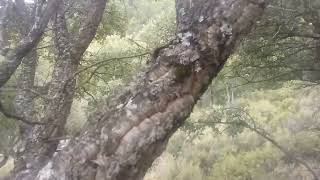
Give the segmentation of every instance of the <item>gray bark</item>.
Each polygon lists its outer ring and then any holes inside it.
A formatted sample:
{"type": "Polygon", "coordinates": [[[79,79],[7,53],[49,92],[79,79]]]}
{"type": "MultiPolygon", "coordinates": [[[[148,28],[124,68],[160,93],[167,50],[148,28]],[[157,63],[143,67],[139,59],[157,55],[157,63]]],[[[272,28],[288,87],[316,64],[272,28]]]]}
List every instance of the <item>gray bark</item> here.
{"type": "Polygon", "coordinates": [[[129,88],[126,92],[102,105],[89,118],[89,122],[79,136],[71,140],[63,150],[55,153],[49,161],[36,176],[35,180],[52,180],[56,179],[67,180],[76,179],[87,180],[92,179],[107,180],[142,179],[146,171],[151,165],[154,160],[164,149],[170,136],[181,126],[192,110],[194,105],[223,66],[229,56],[233,51],[237,42],[251,29],[255,22],[261,15],[266,5],[267,0],[252,1],[248,0],[200,0],[196,1],[184,0],[177,0],[177,13],[178,33],[176,39],[167,46],[158,50],[150,66],[143,76],[138,79],[135,85],[129,88]]]}

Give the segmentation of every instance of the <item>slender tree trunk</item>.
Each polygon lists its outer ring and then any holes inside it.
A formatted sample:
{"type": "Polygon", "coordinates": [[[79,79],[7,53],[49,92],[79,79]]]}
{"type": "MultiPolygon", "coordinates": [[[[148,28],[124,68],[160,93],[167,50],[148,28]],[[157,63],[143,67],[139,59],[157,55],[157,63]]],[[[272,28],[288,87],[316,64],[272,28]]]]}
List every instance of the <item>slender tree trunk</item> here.
{"type": "Polygon", "coordinates": [[[8,41],[6,25],[8,20],[8,18],[7,16],[9,11],[10,3],[6,1],[2,0],[0,2],[0,49],[1,47],[0,55],[4,55],[8,49],[8,45],[9,45],[8,41]]]}
{"type": "MultiPolygon", "coordinates": [[[[27,36],[26,36],[18,43],[16,48],[12,49],[10,49],[4,54],[6,58],[2,61],[0,61],[0,87],[7,83],[7,82],[14,73],[18,67],[21,63],[22,59],[35,47],[37,46],[44,32],[51,17],[55,12],[56,8],[61,1],[62,0],[49,0],[47,5],[45,9],[40,13],[36,14],[35,22],[27,36]]],[[[38,1],[36,2],[42,3],[45,1],[38,1]]]]}
{"type": "MultiPolygon", "coordinates": [[[[35,95],[31,92],[34,88],[34,83],[35,77],[38,58],[36,50],[31,50],[31,52],[23,58],[20,68],[19,77],[17,81],[17,89],[16,96],[14,101],[15,113],[19,116],[24,118],[30,120],[34,119],[34,115],[35,111],[34,106],[34,101],[35,95]]],[[[31,11],[29,11],[24,1],[25,0],[15,0],[15,8],[16,12],[15,13],[17,17],[22,22],[17,25],[20,36],[20,40],[27,36],[31,29],[35,21],[36,14],[40,14],[40,12],[36,13],[37,9],[39,12],[39,8],[41,8],[41,5],[37,3],[34,3],[34,6],[31,11]]]]}
{"type": "Polygon", "coordinates": [[[31,135],[23,139],[24,148],[20,154],[23,158],[17,156],[16,166],[22,167],[18,171],[14,171],[12,177],[17,180],[33,180],[38,172],[39,169],[45,165],[56,151],[59,141],[53,139],[63,136],[64,132],[64,128],[67,118],[70,113],[75,91],[76,81],[74,76],[78,69],[79,64],[83,54],[94,37],[103,14],[106,4],[106,0],[93,0],[90,5],[88,14],[78,34],[75,38],[75,43],[73,44],[72,38],[68,31],[65,15],[65,9],[63,5],[60,5],[54,24],[54,42],[57,53],[56,54],[56,61],[52,75],[52,79],[49,86],[48,95],[49,99],[45,107],[44,113],[40,119],[45,125],[31,127],[32,131],[31,135]]]}
{"type": "MultiPolygon", "coordinates": [[[[19,77],[17,81],[17,87],[16,96],[14,102],[15,114],[27,120],[31,120],[35,119],[34,99],[35,97],[31,90],[34,89],[34,84],[37,62],[38,59],[36,50],[32,50],[29,54],[24,57],[21,64],[19,73],[19,77]]],[[[33,12],[30,12],[25,4],[24,0],[16,0],[15,3],[16,16],[21,23],[17,25],[21,39],[27,36],[29,31],[31,30],[32,26],[35,21],[35,14],[41,14],[34,11],[40,11],[41,5],[37,3],[35,3],[33,8],[33,12]]],[[[26,139],[32,136],[32,125],[23,123],[19,124],[20,132],[20,142],[16,145],[15,152],[15,158],[14,156],[15,166],[13,172],[18,172],[25,168],[28,162],[28,161],[23,154],[24,145],[22,144],[24,139],[26,139]]]]}
{"type": "Polygon", "coordinates": [[[73,179],[90,180],[94,179],[107,180],[142,179],[156,157],[162,153],[170,136],[180,127],[191,112],[194,105],[223,66],[235,47],[237,41],[250,30],[255,22],[261,15],[266,5],[267,0],[252,1],[248,0],[200,0],[196,1],[184,0],[177,0],[177,13],[178,35],[168,46],[158,50],[154,57],[151,65],[143,77],[139,78],[134,86],[129,88],[121,95],[100,106],[97,111],[89,117],[89,122],[80,136],[72,140],[62,151],[55,153],[49,162],[41,170],[35,178],[37,180],[51,180],[58,179],[69,180],[73,179]]]}
{"type": "MultiPolygon", "coordinates": [[[[14,103],[15,112],[18,116],[28,120],[33,120],[35,111],[34,106],[34,95],[29,91],[34,88],[34,82],[36,66],[37,56],[36,52],[32,51],[30,54],[25,57],[21,66],[21,70],[17,84],[18,84],[15,98],[14,103]]],[[[22,146],[18,143],[15,149],[14,155],[15,155],[14,162],[15,160],[15,166],[13,171],[20,171],[24,167],[25,167],[27,163],[22,155],[22,151],[20,151],[22,146]]],[[[19,124],[20,132],[20,138],[24,139],[31,136],[32,132],[32,127],[30,124],[26,124],[22,123],[23,124],[19,124]]]]}
{"type": "Polygon", "coordinates": [[[56,141],[50,142],[50,138],[59,137],[63,135],[64,126],[71,109],[75,86],[75,81],[71,81],[70,83],[66,84],[69,78],[74,74],[78,67],[78,63],[73,62],[71,56],[71,50],[70,37],[67,28],[66,20],[64,16],[64,9],[60,8],[54,23],[55,46],[57,51],[56,60],[48,93],[48,97],[53,97],[47,103],[41,121],[46,123],[46,125],[33,127],[29,136],[23,139],[26,145],[23,152],[20,153],[26,158],[21,158],[17,157],[16,166],[29,163],[27,168],[26,165],[18,170],[14,179],[28,180],[34,179],[35,171],[33,174],[23,173],[31,169],[35,170],[45,164],[55,151],[58,145],[56,141]]]}

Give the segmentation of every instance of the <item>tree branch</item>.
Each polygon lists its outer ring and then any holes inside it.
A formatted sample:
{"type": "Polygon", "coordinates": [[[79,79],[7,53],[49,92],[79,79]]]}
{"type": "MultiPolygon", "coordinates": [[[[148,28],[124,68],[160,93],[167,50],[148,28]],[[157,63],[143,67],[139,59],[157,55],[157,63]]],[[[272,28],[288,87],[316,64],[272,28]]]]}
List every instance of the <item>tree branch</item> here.
{"type": "Polygon", "coordinates": [[[80,74],[90,69],[95,67],[95,69],[99,69],[100,68],[107,63],[110,62],[117,60],[131,59],[132,58],[141,57],[146,56],[152,54],[148,52],[144,52],[146,53],[143,53],[135,55],[120,57],[111,58],[99,61],[89,65],[90,66],[87,66],[77,71],[69,81],[73,79],[80,74]]]}
{"type": "Polygon", "coordinates": [[[72,52],[75,57],[75,59],[79,59],[80,61],[80,58],[86,50],[91,42],[95,36],[103,15],[104,9],[105,11],[106,4],[108,0],[92,0],[90,5],[88,9],[89,9],[89,13],[88,11],[87,17],[84,21],[84,22],[80,28],[79,33],[74,42],[72,52]]]}
{"type": "Polygon", "coordinates": [[[26,119],[15,114],[11,113],[4,109],[4,108],[1,102],[0,103],[0,112],[5,116],[8,118],[17,120],[29,125],[44,125],[45,123],[38,122],[34,122],[27,120],[26,119]]]}

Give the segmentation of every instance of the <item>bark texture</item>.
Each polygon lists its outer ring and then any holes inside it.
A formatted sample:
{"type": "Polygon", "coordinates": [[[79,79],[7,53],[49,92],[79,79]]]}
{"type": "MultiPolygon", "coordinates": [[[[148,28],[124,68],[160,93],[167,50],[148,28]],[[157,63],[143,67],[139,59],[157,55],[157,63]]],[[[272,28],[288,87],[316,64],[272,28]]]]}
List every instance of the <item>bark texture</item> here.
{"type": "Polygon", "coordinates": [[[177,0],[177,15],[178,33],[176,39],[166,47],[157,50],[150,67],[142,76],[138,78],[137,82],[120,96],[110,100],[99,107],[97,111],[89,117],[89,121],[80,136],[71,140],[62,151],[56,152],[51,159],[36,176],[35,180],[52,180],[56,179],[65,180],[77,179],[86,180],[107,180],[142,179],[156,157],[162,153],[170,136],[180,127],[191,112],[194,105],[223,66],[235,47],[237,41],[250,31],[255,22],[263,13],[267,0],[177,0]]]}

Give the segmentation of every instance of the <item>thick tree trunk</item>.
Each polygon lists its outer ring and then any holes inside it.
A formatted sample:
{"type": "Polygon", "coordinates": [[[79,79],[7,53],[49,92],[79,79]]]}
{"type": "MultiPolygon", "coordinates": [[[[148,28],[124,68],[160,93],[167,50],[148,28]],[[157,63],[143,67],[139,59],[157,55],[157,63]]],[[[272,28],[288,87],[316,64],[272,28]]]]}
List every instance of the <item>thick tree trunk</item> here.
{"type": "Polygon", "coordinates": [[[35,180],[51,180],[58,179],[69,180],[74,179],[89,180],[93,179],[106,180],[142,179],[146,171],[151,165],[154,160],[164,149],[170,136],[181,126],[192,110],[194,105],[223,66],[235,47],[236,42],[251,29],[254,23],[261,15],[266,5],[266,0],[200,0],[196,1],[184,0],[177,0],[178,26],[178,33],[176,39],[167,46],[155,52],[151,67],[147,71],[136,83],[120,96],[109,101],[105,104],[100,106],[98,110],[90,116],[89,121],[81,135],[73,140],[61,151],[56,153],[43,169],[36,176],[35,180]]]}

